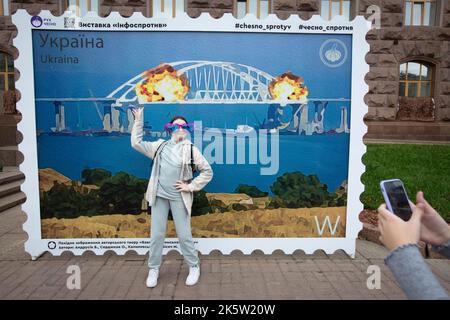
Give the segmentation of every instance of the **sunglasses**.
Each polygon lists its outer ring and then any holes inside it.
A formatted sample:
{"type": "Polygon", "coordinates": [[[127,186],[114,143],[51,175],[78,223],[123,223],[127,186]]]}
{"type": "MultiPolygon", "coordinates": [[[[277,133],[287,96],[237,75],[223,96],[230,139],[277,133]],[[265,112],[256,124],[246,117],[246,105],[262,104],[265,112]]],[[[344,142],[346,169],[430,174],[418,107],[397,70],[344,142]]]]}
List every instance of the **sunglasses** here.
{"type": "Polygon", "coordinates": [[[167,123],[164,127],[165,131],[172,132],[174,132],[180,129],[188,130],[189,131],[193,131],[194,127],[194,123],[190,122],[190,123],[179,124],[175,123],[167,123]]]}

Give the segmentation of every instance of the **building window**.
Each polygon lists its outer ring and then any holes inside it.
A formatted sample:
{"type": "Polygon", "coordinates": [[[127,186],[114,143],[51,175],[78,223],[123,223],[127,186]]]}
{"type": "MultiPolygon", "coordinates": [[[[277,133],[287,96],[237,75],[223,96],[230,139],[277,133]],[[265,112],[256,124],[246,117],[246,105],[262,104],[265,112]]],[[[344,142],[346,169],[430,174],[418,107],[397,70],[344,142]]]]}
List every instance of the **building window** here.
{"type": "Polygon", "coordinates": [[[0,0],[0,15],[3,16],[8,16],[9,14],[9,0],[0,0]]]}
{"type": "Polygon", "coordinates": [[[99,0],[67,0],[66,3],[67,10],[73,12],[76,16],[80,17],[86,15],[88,11],[93,11],[97,13],[98,13],[99,4],[99,0]]]}
{"type": "Polygon", "coordinates": [[[350,12],[351,2],[350,0],[322,0],[321,3],[321,15],[323,19],[327,20],[331,20],[334,16],[338,15],[342,15],[348,20],[350,20],[351,16],[350,12]]]}
{"type": "Polygon", "coordinates": [[[234,7],[234,14],[236,18],[240,19],[244,17],[247,13],[255,15],[259,19],[267,17],[272,11],[272,0],[236,0],[234,7]]]}
{"type": "Polygon", "coordinates": [[[3,91],[13,90],[15,89],[14,74],[14,63],[13,65],[14,60],[12,56],[3,52],[0,52],[0,90],[3,91]]]}
{"type": "Polygon", "coordinates": [[[14,60],[12,56],[4,52],[0,52],[0,114],[7,113],[12,114],[16,113],[15,104],[15,100],[16,94],[15,90],[14,73],[14,60]]]}
{"type": "Polygon", "coordinates": [[[182,13],[185,12],[185,0],[158,0],[150,1],[152,0],[147,0],[146,4],[147,8],[152,8],[146,11],[148,15],[156,17],[164,15],[165,16],[171,15],[172,17],[176,17],[178,13],[182,13]]]}
{"type": "Polygon", "coordinates": [[[400,65],[400,75],[399,92],[399,96],[414,97],[431,97],[433,94],[433,73],[432,66],[428,64],[420,62],[412,61],[411,62],[407,62],[400,65]]]}
{"type": "Polygon", "coordinates": [[[271,12],[271,1],[269,0],[257,0],[257,11],[256,15],[258,19],[264,18],[268,16],[271,12]]]}
{"type": "Polygon", "coordinates": [[[239,19],[243,18],[246,15],[248,11],[248,4],[246,0],[238,0],[236,1],[235,2],[235,17],[239,19]]]}
{"type": "Polygon", "coordinates": [[[406,0],[405,5],[405,25],[418,26],[432,26],[436,25],[436,0],[406,0]]]}

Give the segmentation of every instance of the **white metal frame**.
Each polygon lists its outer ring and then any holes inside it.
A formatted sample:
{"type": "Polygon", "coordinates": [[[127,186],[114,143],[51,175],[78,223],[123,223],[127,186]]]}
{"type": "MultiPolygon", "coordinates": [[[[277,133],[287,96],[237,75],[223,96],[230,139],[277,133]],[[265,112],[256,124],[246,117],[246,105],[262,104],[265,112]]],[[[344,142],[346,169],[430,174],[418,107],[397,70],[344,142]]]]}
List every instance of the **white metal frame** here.
{"type": "MultiPolygon", "coordinates": [[[[369,50],[369,45],[365,39],[366,33],[370,30],[371,24],[361,16],[357,16],[353,21],[346,21],[342,16],[338,16],[329,21],[324,21],[318,14],[305,22],[297,16],[292,16],[286,20],[281,20],[272,14],[263,20],[259,20],[250,14],[245,19],[246,24],[281,25],[288,25],[292,27],[284,33],[325,34],[352,34],[351,106],[348,188],[345,237],[337,238],[197,238],[197,248],[203,254],[207,254],[214,250],[219,250],[224,254],[228,254],[235,250],[248,254],[255,250],[261,250],[268,255],[279,248],[288,254],[301,249],[308,254],[320,249],[330,254],[341,248],[354,258],[356,238],[362,227],[358,217],[363,208],[359,198],[365,187],[360,180],[365,168],[361,159],[367,149],[362,140],[367,128],[362,119],[368,110],[363,98],[369,89],[364,78],[369,69],[364,57],[369,50]],[[326,31],[303,28],[300,32],[299,25],[307,27],[320,27],[339,26],[351,28],[346,30],[340,29],[326,31]]],[[[23,140],[18,147],[25,157],[20,169],[26,176],[25,182],[20,186],[28,198],[22,207],[28,218],[22,227],[28,233],[28,239],[25,244],[25,250],[35,259],[47,250],[54,255],[59,255],[66,250],[59,249],[51,250],[58,241],[88,241],[93,239],[41,239],[41,229],[36,132],[32,36],[33,27],[30,22],[31,17],[25,10],[20,9],[11,17],[18,30],[18,34],[13,40],[13,44],[20,52],[14,66],[22,73],[15,86],[22,94],[16,108],[24,115],[17,129],[23,133],[23,140]]],[[[131,17],[125,18],[113,11],[108,17],[102,18],[92,12],[82,18],[89,22],[110,23],[123,22],[164,24],[164,27],[152,29],[156,31],[191,31],[236,32],[237,38],[241,32],[280,33],[280,30],[251,30],[235,29],[235,24],[244,22],[235,18],[230,14],[226,14],[220,19],[214,19],[208,13],[204,13],[194,20],[184,13],[177,15],[176,19],[167,17],[149,18],[145,17],[139,12],[135,12],[131,17]]],[[[58,17],[53,16],[50,11],[44,10],[39,13],[41,18],[51,19],[56,24],[39,28],[64,30],[64,18],[70,12],[58,17]]],[[[144,248],[133,249],[126,246],[113,251],[121,255],[132,249],[139,254],[146,254],[149,250],[144,248]]],[[[107,31],[142,31],[141,28],[130,27],[125,30],[112,27],[107,31]]],[[[125,240],[148,241],[148,237],[144,239],[95,239],[100,240],[120,241],[125,240]]],[[[98,256],[111,249],[103,248],[93,250],[98,256]]],[[[71,249],[74,254],[81,255],[86,249],[71,249]]],[[[80,30],[92,30],[105,31],[104,29],[92,27],[88,29],[76,27],[80,30]]],[[[164,249],[164,253],[173,250],[179,250],[178,246],[174,249],[164,249]]],[[[168,238],[167,242],[177,240],[168,238]]]]}

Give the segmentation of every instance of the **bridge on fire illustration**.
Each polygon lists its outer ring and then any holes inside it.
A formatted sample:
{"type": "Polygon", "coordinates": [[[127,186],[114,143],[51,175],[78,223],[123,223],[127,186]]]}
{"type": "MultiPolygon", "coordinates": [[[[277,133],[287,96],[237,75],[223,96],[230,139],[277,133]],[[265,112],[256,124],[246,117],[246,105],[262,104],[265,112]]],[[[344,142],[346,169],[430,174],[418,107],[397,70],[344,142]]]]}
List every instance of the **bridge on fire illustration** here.
{"type": "MultiPolygon", "coordinates": [[[[65,98],[36,98],[37,102],[52,102],[55,106],[55,127],[51,129],[55,133],[70,133],[70,129],[66,128],[65,107],[74,102],[89,102],[94,104],[103,127],[100,131],[106,134],[115,132],[130,133],[133,123],[133,118],[130,107],[139,104],[144,105],[157,103],[162,104],[258,104],[269,105],[267,123],[262,125],[267,129],[292,134],[301,134],[324,133],[323,123],[325,110],[329,102],[350,102],[349,98],[309,98],[303,97],[298,100],[274,99],[269,91],[269,86],[275,77],[263,71],[251,66],[231,62],[213,61],[179,61],[164,64],[170,66],[177,70],[177,74],[186,78],[189,84],[189,90],[184,98],[176,101],[162,101],[148,102],[138,98],[135,88],[147,80],[147,71],[137,75],[120,85],[105,97],[65,98]],[[277,121],[277,117],[281,114],[286,105],[292,106],[292,116],[288,122],[277,121]],[[308,119],[309,109],[308,102],[314,102],[315,114],[312,120],[308,119]],[[271,122],[271,127],[266,126],[271,122]]],[[[340,105],[341,111],[340,125],[335,129],[336,133],[349,132],[347,120],[348,105],[340,105]]]]}

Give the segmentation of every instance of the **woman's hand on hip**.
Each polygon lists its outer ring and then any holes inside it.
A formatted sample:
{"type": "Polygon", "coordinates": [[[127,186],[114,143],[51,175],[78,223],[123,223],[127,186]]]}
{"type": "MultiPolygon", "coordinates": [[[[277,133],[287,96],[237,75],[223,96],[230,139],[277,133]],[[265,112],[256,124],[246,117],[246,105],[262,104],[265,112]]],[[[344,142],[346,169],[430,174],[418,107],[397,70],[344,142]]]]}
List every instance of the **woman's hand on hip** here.
{"type": "Polygon", "coordinates": [[[186,192],[190,192],[191,190],[189,188],[187,183],[180,180],[179,180],[175,183],[174,187],[175,186],[178,191],[182,192],[182,191],[186,192]]]}

